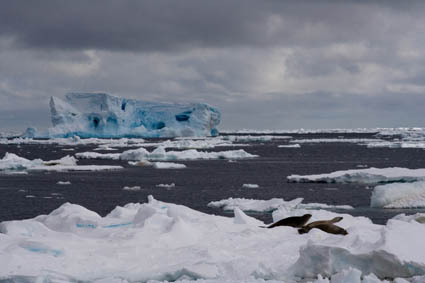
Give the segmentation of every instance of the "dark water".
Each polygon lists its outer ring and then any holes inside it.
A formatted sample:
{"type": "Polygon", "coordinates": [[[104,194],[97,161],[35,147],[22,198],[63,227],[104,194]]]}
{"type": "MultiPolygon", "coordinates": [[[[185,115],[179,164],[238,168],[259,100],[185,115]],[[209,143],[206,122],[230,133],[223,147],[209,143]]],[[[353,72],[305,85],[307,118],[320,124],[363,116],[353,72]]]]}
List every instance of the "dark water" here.
{"type": "MultiPolygon", "coordinates": [[[[347,204],[353,206],[355,210],[345,210],[340,212],[370,217],[375,223],[385,223],[388,218],[400,213],[414,213],[425,210],[411,209],[373,209],[369,207],[370,197],[372,190],[361,184],[334,184],[290,183],[286,182],[286,176],[293,174],[312,174],[327,173],[338,170],[355,169],[358,164],[382,168],[387,167],[425,168],[425,151],[421,149],[389,149],[385,148],[369,149],[361,145],[346,143],[301,144],[301,148],[277,148],[278,144],[285,144],[286,140],[276,140],[271,142],[255,143],[243,148],[250,153],[259,155],[259,158],[238,161],[230,164],[227,160],[192,161],[179,162],[187,165],[186,169],[179,170],[165,169],[160,170],[149,167],[133,167],[122,161],[100,160],[80,160],[79,164],[95,164],[122,165],[126,169],[117,171],[91,172],[32,172],[27,175],[10,175],[0,174],[0,221],[30,218],[42,214],[47,214],[65,202],[69,202],[79,204],[102,215],[106,215],[117,205],[124,205],[131,202],[147,202],[147,196],[151,194],[158,200],[185,205],[200,211],[221,215],[229,215],[233,213],[206,206],[209,202],[234,197],[259,199],[282,198],[289,200],[302,196],[305,202],[317,202],[329,204],[347,204]],[[121,190],[125,186],[140,186],[143,190],[134,192],[121,190]],[[261,185],[259,189],[250,189],[242,188],[243,183],[252,183],[261,185]],[[176,183],[176,187],[169,189],[155,187],[160,184],[176,183]],[[57,185],[57,181],[70,181],[72,185],[57,185]],[[35,196],[28,199],[27,195],[35,196]]],[[[40,158],[44,160],[57,159],[77,152],[90,151],[97,146],[76,146],[74,151],[63,151],[62,149],[72,147],[53,145],[0,145],[0,158],[6,152],[12,152],[29,159],[40,158]]],[[[290,134],[295,138],[334,138],[342,136],[341,134],[290,134]]],[[[373,134],[344,134],[344,138],[373,138],[373,134]]],[[[271,214],[253,215],[267,222],[271,222],[271,214]]],[[[219,151],[237,149],[220,147],[212,150],[219,151]]]]}

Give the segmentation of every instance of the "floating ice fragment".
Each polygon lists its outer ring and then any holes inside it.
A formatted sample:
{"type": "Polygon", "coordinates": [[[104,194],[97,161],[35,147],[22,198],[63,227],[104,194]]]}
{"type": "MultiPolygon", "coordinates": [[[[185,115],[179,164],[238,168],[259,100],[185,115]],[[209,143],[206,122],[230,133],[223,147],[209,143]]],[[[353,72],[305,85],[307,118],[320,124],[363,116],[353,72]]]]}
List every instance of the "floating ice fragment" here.
{"type": "Polygon", "coordinates": [[[242,187],[245,188],[258,188],[261,187],[257,184],[243,184],[242,187]]]}
{"type": "Polygon", "coordinates": [[[181,169],[186,168],[186,165],[177,163],[167,162],[154,162],[153,165],[154,168],[159,169],[181,169]]]}
{"type": "Polygon", "coordinates": [[[141,187],[140,186],[136,186],[128,187],[130,186],[125,186],[124,185],[123,190],[130,191],[140,191],[141,189],[141,187]]]}
{"type": "Polygon", "coordinates": [[[421,180],[425,180],[425,169],[412,169],[396,167],[384,168],[375,168],[371,167],[366,169],[357,169],[336,171],[328,174],[306,175],[291,175],[287,177],[288,182],[297,182],[304,183],[308,182],[315,183],[363,183],[368,184],[398,182],[411,182],[421,180]]]}

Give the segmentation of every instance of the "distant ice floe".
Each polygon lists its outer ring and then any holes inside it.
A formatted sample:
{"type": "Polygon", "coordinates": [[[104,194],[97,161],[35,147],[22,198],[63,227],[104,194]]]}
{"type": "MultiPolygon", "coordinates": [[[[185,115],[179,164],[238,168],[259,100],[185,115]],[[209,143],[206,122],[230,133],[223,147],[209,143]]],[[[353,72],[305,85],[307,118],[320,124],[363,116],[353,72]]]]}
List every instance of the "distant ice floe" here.
{"type": "Polygon", "coordinates": [[[153,165],[154,168],[159,169],[182,169],[186,168],[186,165],[177,163],[169,162],[154,162],[153,165]]]}
{"type": "Polygon", "coordinates": [[[243,211],[260,212],[269,212],[274,211],[280,209],[290,210],[299,209],[353,209],[353,207],[348,205],[331,205],[319,203],[302,203],[303,198],[297,198],[290,201],[286,201],[281,198],[275,198],[268,200],[263,200],[240,198],[230,198],[222,200],[209,202],[208,206],[212,207],[221,208],[224,210],[232,210],[237,207],[243,211]]]}
{"type": "Polygon", "coordinates": [[[299,148],[301,147],[300,144],[289,144],[285,145],[278,145],[278,148],[299,148]]]}
{"type": "Polygon", "coordinates": [[[388,128],[364,128],[342,129],[306,129],[300,128],[302,129],[280,129],[282,130],[266,129],[261,130],[255,129],[249,129],[227,130],[220,130],[221,133],[232,134],[232,133],[241,134],[258,134],[256,135],[262,134],[266,135],[277,134],[316,134],[320,133],[324,134],[329,133],[338,133],[342,134],[347,133],[368,133],[373,134],[378,133],[382,130],[391,130],[388,128]]]}
{"type": "Polygon", "coordinates": [[[252,188],[250,189],[257,188],[261,187],[257,184],[243,184],[242,187],[245,188],[252,188]]]}
{"type": "Polygon", "coordinates": [[[69,185],[72,183],[69,181],[59,181],[55,184],[62,185],[69,185]]]}
{"type": "Polygon", "coordinates": [[[141,187],[139,186],[130,186],[132,187],[128,186],[124,186],[122,190],[129,191],[140,191],[141,189],[141,187]]]}
{"type": "Polygon", "coordinates": [[[44,161],[40,159],[29,160],[12,153],[6,153],[4,157],[0,161],[0,171],[8,172],[19,171],[90,171],[111,170],[122,169],[122,166],[98,165],[77,165],[77,159],[73,157],[68,155],[60,159],[56,160],[44,161]]]}
{"type": "Polygon", "coordinates": [[[411,182],[421,180],[425,180],[425,169],[411,169],[398,167],[382,168],[376,168],[373,167],[365,169],[357,169],[336,171],[328,174],[306,175],[291,175],[287,177],[288,182],[311,183],[363,183],[367,184],[397,182],[411,182]]]}
{"type": "Polygon", "coordinates": [[[175,187],[175,183],[170,183],[172,184],[160,184],[156,185],[156,187],[165,188],[171,188],[175,187]]]}
{"type": "Polygon", "coordinates": [[[386,225],[373,224],[368,218],[335,213],[330,211],[298,209],[288,210],[281,208],[273,213],[273,222],[285,217],[298,216],[308,213],[312,214],[311,221],[330,219],[340,215],[344,219],[337,224],[349,232],[346,236],[329,234],[314,228],[309,233],[301,235],[293,227],[260,228],[265,224],[245,214],[241,209],[234,208],[234,217],[210,215],[193,210],[185,206],[162,202],[150,196],[147,203],[130,203],[124,206],[118,206],[104,217],[79,205],[66,203],[50,213],[26,220],[0,222],[0,276],[1,280],[36,282],[132,282],[164,281],[226,283],[325,282],[363,283],[396,281],[401,282],[401,277],[413,282],[423,282],[425,271],[425,247],[422,239],[425,232],[425,224],[400,218],[390,219],[386,225]]]}
{"type": "Polygon", "coordinates": [[[363,144],[368,145],[366,144],[381,142],[385,142],[385,141],[381,139],[359,138],[318,138],[316,139],[296,139],[289,141],[292,143],[350,143],[363,144]]]}
{"type": "Polygon", "coordinates": [[[278,139],[290,139],[293,137],[289,136],[288,136],[268,135],[229,135],[221,137],[224,139],[227,140],[234,142],[267,142],[278,139]]]}
{"type": "Polygon", "coordinates": [[[395,183],[377,186],[373,190],[371,197],[371,207],[396,208],[421,208],[425,207],[425,181],[417,181],[419,182],[407,183],[395,183]]]}
{"type": "Polygon", "coordinates": [[[124,160],[192,160],[215,159],[241,159],[258,157],[256,155],[252,155],[241,149],[239,150],[235,150],[216,152],[212,152],[198,151],[194,149],[181,151],[166,151],[164,147],[159,147],[151,152],[143,148],[125,151],[121,153],[108,153],[86,152],[76,154],[76,158],[87,159],[101,159],[124,160]]]}

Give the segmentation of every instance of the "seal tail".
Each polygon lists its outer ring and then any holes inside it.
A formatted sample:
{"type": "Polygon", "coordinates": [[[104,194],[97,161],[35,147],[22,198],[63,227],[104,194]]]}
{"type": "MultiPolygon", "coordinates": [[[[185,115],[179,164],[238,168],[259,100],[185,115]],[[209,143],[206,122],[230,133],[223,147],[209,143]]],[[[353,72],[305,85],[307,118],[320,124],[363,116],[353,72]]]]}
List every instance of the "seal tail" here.
{"type": "Polygon", "coordinates": [[[330,220],[331,223],[335,223],[339,222],[344,218],[342,217],[336,217],[330,220]]]}

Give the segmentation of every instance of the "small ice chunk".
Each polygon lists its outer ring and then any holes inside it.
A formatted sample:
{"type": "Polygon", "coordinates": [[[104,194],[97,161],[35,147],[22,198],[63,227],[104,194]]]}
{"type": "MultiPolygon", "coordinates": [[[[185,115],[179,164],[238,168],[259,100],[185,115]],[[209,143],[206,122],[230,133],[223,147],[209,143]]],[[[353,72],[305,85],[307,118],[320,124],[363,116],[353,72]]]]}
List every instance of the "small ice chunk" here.
{"type": "Polygon", "coordinates": [[[69,181],[59,181],[55,184],[62,185],[69,185],[72,183],[69,181]]]}
{"type": "Polygon", "coordinates": [[[170,183],[172,184],[160,184],[156,185],[156,187],[165,188],[171,188],[175,187],[175,183],[170,183]]]}
{"type": "Polygon", "coordinates": [[[371,196],[371,200],[370,207],[396,208],[412,208],[425,207],[425,181],[418,181],[420,182],[406,183],[395,183],[377,186],[374,189],[371,196]]]}
{"type": "Polygon", "coordinates": [[[181,169],[186,168],[186,165],[177,163],[167,162],[154,162],[153,165],[154,168],[159,169],[181,169]]]}
{"type": "Polygon", "coordinates": [[[141,187],[139,186],[130,186],[132,187],[128,186],[126,186],[122,188],[124,189],[122,190],[131,191],[140,191],[141,189],[141,187]]]}
{"type": "Polygon", "coordinates": [[[246,183],[248,184],[243,184],[242,187],[245,188],[257,188],[261,187],[257,184],[250,184],[246,183]]]}
{"type": "Polygon", "coordinates": [[[278,145],[278,148],[299,148],[301,147],[300,144],[289,144],[285,145],[278,145]]]}

